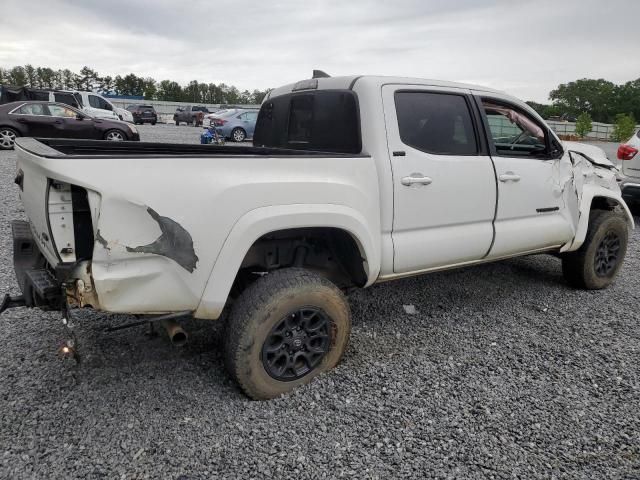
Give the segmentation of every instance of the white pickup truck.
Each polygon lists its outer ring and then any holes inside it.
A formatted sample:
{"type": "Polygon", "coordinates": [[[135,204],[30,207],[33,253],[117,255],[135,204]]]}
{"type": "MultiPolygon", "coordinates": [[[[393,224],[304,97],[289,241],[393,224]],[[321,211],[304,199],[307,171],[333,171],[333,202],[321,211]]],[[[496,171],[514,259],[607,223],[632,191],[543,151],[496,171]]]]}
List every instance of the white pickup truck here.
{"type": "Polygon", "coordinates": [[[539,116],[523,102],[497,91],[470,85],[418,79],[364,76],[309,79],[273,90],[260,107],[253,148],[19,138],[17,142],[17,179],[28,222],[14,222],[14,266],[23,297],[5,297],[5,306],[91,307],[101,311],[131,313],[143,320],[173,319],[189,315],[199,319],[226,319],[224,354],[229,371],[250,398],[273,398],[336,366],[347,346],[351,319],[345,292],[387,280],[543,252],[560,256],[566,280],[573,286],[599,290],[612,283],[623,261],[633,218],[622,199],[616,170],[599,147],[561,142],[539,116]]]}

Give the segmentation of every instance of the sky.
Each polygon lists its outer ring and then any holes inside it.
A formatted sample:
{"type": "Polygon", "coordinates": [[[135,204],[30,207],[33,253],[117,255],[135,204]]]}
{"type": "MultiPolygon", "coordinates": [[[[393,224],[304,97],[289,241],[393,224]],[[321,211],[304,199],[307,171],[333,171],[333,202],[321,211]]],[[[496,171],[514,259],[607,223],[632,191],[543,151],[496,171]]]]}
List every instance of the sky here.
{"type": "Polygon", "coordinates": [[[548,93],[559,84],[582,78],[604,78],[619,84],[640,77],[640,0],[382,0],[275,0],[271,1],[217,0],[2,0],[0,19],[0,67],[29,64],[79,71],[85,64],[105,76],[132,73],[158,80],[169,79],[185,84],[193,80],[234,85],[242,90],[275,87],[310,77],[313,69],[320,69],[333,76],[359,74],[406,76],[473,83],[506,91],[525,100],[548,102],[548,93]]]}

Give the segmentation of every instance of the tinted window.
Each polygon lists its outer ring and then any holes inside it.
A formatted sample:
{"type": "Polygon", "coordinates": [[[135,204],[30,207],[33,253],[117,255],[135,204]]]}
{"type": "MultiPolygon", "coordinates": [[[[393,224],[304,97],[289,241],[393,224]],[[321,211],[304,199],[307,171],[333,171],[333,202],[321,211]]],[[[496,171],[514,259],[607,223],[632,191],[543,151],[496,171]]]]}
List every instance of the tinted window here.
{"type": "Polygon", "coordinates": [[[358,106],[356,95],[351,91],[328,90],[305,93],[295,93],[276,97],[264,103],[259,111],[254,138],[254,145],[271,147],[300,149],[344,153],[360,153],[361,147],[358,106]]]}
{"type": "Polygon", "coordinates": [[[497,154],[510,156],[537,155],[546,153],[546,143],[544,129],[530,116],[523,111],[510,105],[496,102],[490,99],[483,99],[482,103],[487,119],[491,135],[497,154]]]}
{"type": "Polygon", "coordinates": [[[78,104],[76,98],[70,93],[54,93],[54,98],[56,102],[63,103],[71,106],[78,107],[78,104]]]}
{"type": "Polygon", "coordinates": [[[91,107],[105,110],[112,110],[112,106],[108,103],[102,98],[95,95],[90,95],[88,96],[89,100],[89,103],[91,107]]]}
{"type": "Polygon", "coordinates": [[[459,95],[422,92],[396,92],[395,101],[400,136],[403,143],[425,152],[437,154],[468,155],[477,154],[478,148],[470,111],[465,98],[459,95]]]}

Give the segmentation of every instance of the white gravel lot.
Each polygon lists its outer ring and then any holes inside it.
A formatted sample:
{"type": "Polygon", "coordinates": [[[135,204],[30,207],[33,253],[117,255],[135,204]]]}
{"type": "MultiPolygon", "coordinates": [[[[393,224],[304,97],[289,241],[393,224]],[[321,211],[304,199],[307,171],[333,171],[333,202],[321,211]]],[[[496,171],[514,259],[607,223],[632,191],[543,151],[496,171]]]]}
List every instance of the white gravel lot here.
{"type": "MultiPolygon", "coordinates": [[[[229,478],[582,478],[587,479],[640,478],[640,327],[637,311],[640,299],[640,232],[635,230],[619,280],[607,291],[593,292],[570,290],[562,280],[559,260],[550,256],[535,256],[389,283],[352,294],[353,330],[349,348],[339,368],[286,397],[267,402],[250,402],[226,376],[219,351],[219,323],[188,321],[190,343],[182,349],[172,348],[164,334],[148,336],[144,327],[106,335],[101,329],[119,319],[85,314],[78,318],[77,330],[83,362],[78,366],[55,355],[64,333],[58,314],[17,308],[2,315],[0,373],[0,477],[9,479],[92,478],[159,478],[182,479],[229,478]],[[402,307],[413,304],[418,312],[409,316],[402,307]]],[[[18,293],[13,275],[9,220],[24,217],[13,182],[15,153],[0,152],[0,292],[18,293]]],[[[140,127],[143,140],[198,142],[200,128],[158,125],[140,127]]]]}

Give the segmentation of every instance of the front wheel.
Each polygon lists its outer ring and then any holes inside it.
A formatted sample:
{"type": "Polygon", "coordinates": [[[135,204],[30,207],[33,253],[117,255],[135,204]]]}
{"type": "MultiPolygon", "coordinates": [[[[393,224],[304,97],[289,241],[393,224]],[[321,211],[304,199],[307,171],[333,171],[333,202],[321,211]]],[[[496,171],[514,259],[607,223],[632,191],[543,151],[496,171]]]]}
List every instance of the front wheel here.
{"type": "Polygon", "coordinates": [[[104,139],[110,141],[122,141],[126,140],[126,135],[122,131],[115,129],[106,132],[104,136],[104,139]]]}
{"type": "Polygon", "coordinates": [[[13,149],[15,144],[15,140],[19,135],[16,131],[8,127],[0,127],[0,149],[5,150],[13,149]]]}
{"type": "Polygon", "coordinates": [[[246,133],[243,129],[238,127],[239,128],[234,128],[231,134],[231,138],[236,142],[242,142],[244,141],[246,137],[246,133]]]}
{"type": "Polygon", "coordinates": [[[587,234],[583,245],[577,250],[562,255],[562,267],[564,277],[571,286],[587,289],[604,289],[612,283],[621,267],[626,253],[628,242],[628,226],[625,218],[617,212],[601,210],[592,210],[590,216],[587,234]]]}
{"type": "Polygon", "coordinates": [[[351,327],[351,316],[348,303],[343,293],[332,283],[323,277],[307,270],[296,268],[289,268],[270,273],[259,279],[245,290],[234,304],[226,326],[224,349],[224,358],[228,371],[248,396],[259,401],[274,398],[308,382],[318,374],[330,370],[338,364],[347,346],[351,327]]]}

